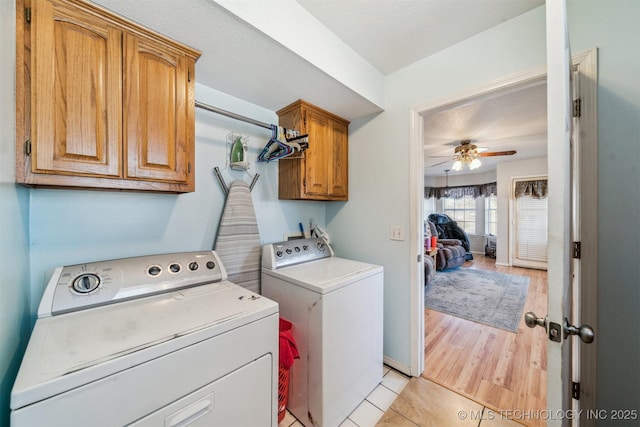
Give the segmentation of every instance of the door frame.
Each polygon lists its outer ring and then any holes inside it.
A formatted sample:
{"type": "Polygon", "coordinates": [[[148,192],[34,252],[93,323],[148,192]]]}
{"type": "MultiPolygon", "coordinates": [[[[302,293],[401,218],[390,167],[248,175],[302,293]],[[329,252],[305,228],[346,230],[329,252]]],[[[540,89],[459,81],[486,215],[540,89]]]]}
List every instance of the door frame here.
{"type": "MultiPolygon", "coordinates": [[[[572,187],[573,185],[574,223],[572,240],[581,242],[581,254],[579,259],[573,259],[573,274],[572,292],[575,297],[570,320],[574,326],[585,324],[597,327],[597,298],[598,256],[597,231],[598,227],[597,158],[597,80],[598,58],[597,47],[572,56],[572,69],[578,76],[573,92],[577,98],[590,100],[581,104],[580,118],[574,118],[572,187]]],[[[574,411],[584,410],[580,419],[580,425],[595,425],[596,419],[584,417],[585,411],[596,409],[596,363],[597,349],[596,344],[580,345],[579,337],[573,337],[574,347],[573,365],[572,380],[581,384],[580,401],[573,400],[574,411]]]]}
{"type": "MultiPolygon", "coordinates": [[[[419,376],[424,372],[425,331],[424,318],[424,261],[423,257],[424,197],[424,170],[423,115],[431,111],[448,108],[455,104],[488,95],[495,92],[521,89],[530,84],[539,84],[540,80],[546,80],[546,65],[542,65],[482,84],[442,98],[414,106],[410,110],[410,220],[412,257],[418,261],[411,264],[411,322],[410,375],[419,376]]],[[[580,145],[581,169],[593,171],[590,175],[581,174],[581,195],[589,193],[587,199],[582,200],[582,205],[588,203],[589,209],[582,209],[581,226],[582,234],[581,239],[583,248],[589,248],[585,255],[594,260],[597,255],[597,203],[597,169],[597,49],[595,48],[571,56],[573,67],[586,77],[583,82],[582,89],[584,96],[589,97],[589,103],[583,102],[580,145]]],[[[597,266],[597,262],[582,262],[582,280],[581,303],[583,319],[588,319],[589,324],[596,325],[597,274],[593,271],[597,266]],[[585,273],[584,268],[592,269],[585,273]]],[[[588,401],[583,401],[582,408],[595,407],[595,380],[596,376],[595,345],[590,345],[586,359],[583,354],[580,369],[583,395],[588,394],[588,401]],[[589,387],[584,381],[589,378],[589,387]]],[[[563,403],[564,410],[570,409],[567,404],[563,403]]],[[[580,319],[573,318],[580,325],[580,319]]],[[[558,382],[555,378],[548,381],[558,382]]]]}

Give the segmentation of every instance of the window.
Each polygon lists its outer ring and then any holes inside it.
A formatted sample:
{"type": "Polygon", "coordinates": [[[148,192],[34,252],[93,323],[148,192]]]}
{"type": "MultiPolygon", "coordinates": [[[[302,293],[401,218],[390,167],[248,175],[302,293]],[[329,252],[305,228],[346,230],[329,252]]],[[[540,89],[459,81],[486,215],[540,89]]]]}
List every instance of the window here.
{"type": "Polygon", "coordinates": [[[451,217],[461,227],[469,234],[476,234],[476,202],[473,196],[463,196],[465,197],[455,199],[451,198],[443,198],[443,213],[451,217]]]}
{"type": "Polygon", "coordinates": [[[497,196],[486,196],[484,200],[485,200],[485,233],[497,236],[497,196]]]}
{"type": "Polygon", "coordinates": [[[515,258],[525,261],[530,261],[546,263],[547,259],[547,198],[535,198],[527,195],[516,198],[516,237],[515,258]]]}

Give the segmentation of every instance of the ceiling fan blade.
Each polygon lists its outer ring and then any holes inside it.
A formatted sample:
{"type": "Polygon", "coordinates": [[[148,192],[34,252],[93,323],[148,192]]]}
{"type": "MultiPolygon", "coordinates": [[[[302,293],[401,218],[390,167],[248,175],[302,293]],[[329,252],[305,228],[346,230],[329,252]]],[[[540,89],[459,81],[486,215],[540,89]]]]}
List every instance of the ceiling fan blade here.
{"type": "Polygon", "coordinates": [[[511,150],[509,151],[489,152],[478,153],[478,157],[485,157],[504,156],[517,154],[515,150],[511,150]]]}

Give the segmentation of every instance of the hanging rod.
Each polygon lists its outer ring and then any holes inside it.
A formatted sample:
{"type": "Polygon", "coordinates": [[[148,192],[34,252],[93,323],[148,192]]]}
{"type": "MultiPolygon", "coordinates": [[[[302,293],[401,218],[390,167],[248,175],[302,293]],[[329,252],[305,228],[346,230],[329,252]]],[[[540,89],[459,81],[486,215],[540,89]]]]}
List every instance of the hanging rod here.
{"type": "Polygon", "coordinates": [[[235,113],[231,112],[196,101],[195,102],[195,107],[201,108],[208,111],[212,112],[245,122],[261,127],[268,129],[272,129],[272,125],[249,118],[235,113]]]}

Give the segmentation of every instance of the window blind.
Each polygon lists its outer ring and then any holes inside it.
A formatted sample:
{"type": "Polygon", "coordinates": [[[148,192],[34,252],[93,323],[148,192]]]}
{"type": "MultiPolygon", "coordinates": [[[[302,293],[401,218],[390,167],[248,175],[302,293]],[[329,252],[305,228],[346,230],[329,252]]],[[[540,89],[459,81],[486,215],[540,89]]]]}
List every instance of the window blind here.
{"type": "Polygon", "coordinates": [[[529,196],[522,196],[516,199],[516,239],[515,246],[516,252],[515,257],[521,260],[542,262],[547,263],[547,233],[548,229],[547,204],[547,198],[537,198],[529,196]]]}

